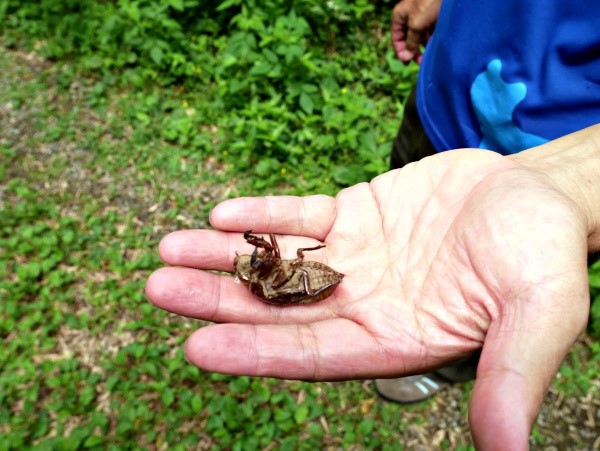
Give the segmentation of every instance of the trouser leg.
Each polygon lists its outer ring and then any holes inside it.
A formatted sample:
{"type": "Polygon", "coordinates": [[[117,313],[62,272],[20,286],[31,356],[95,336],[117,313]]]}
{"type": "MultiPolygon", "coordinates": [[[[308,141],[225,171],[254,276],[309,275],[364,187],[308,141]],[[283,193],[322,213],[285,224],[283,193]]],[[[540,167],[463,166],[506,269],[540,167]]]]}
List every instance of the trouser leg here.
{"type": "Polygon", "coordinates": [[[391,169],[395,169],[400,168],[407,164],[437,153],[424,130],[417,111],[415,90],[414,89],[409,98],[405,107],[403,119],[396,137],[393,143],[391,157],[391,169]]]}

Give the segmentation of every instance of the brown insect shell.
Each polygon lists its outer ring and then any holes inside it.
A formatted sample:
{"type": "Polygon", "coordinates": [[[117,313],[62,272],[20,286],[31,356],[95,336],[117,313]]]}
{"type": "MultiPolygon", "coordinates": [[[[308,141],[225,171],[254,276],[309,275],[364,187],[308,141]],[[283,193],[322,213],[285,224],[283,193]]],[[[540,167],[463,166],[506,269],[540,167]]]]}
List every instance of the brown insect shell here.
{"type": "MultiPolygon", "coordinates": [[[[276,260],[272,271],[265,277],[261,277],[259,273],[251,266],[251,255],[239,255],[234,259],[235,275],[246,285],[251,292],[264,301],[268,303],[284,305],[289,304],[305,304],[317,302],[330,296],[341,281],[344,275],[335,271],[326,265],[318,262],[298,259],[290,260],[276,260]],[[308,280],[310,295],[305,286],[305,279],[308,280]],[[308,278],[303,277],[306,273],[308,278]]],[[[257,257],[260,258],[265,253],[261,252],[257,257]]]]}

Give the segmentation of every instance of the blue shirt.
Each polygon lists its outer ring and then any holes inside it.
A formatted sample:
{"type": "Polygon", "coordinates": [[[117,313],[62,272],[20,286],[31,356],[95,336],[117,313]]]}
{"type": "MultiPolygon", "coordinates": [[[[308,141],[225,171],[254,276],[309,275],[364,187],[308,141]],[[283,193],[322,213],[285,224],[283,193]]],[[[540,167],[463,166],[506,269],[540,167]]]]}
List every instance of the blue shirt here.
{"type": "Polygon", "coordinates": [[[443,0],[436,28],[425,52],[417,85],[417,106],[422,123],[432,143],[438,151],[466,147],[479,147],[510,155],[600,122],[600,1],[596,0],[443,0]]]}

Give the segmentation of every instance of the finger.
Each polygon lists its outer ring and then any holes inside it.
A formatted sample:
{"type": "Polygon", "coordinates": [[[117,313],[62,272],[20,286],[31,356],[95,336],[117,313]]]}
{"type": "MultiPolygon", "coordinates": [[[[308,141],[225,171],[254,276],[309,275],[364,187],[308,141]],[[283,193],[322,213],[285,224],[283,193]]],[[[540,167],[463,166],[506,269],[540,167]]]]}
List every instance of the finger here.
{"type": "MultiPolygon", "coordinates": [[[[233,261],[236,255],[251,254],[255,247],[245,241],[242,233],[232,233],[210,230],[183,230],[171,233],[164,237],[159,244],[159,254],[162,261],[168,264],[202,269],[233,272],[233,261]]],[[[283,259],[290,258],[296,258],[296,252],[298,248],[306,248],[318,246],[321,242],[310,238],[289,236],[275,236],[283,259]]],[[[327,248],[310,252],[310,260],[315,260],[325,262],[326,258],[327,248]]],[[[266,240],[270,239],[265,235],[266,240]]]]}
{"type": "Polygon", "coordinates": [[[335,200],[329,196],[321,195],[315,195],[306,197],[286,196],[250,197],[227,200],[216,206],[210,213],[210,222],[213,227],[222,230],[243,232],[250,229],[259,231],[263,233],[272,233],[307,236],[323,241],[331,228],[336,215],[335,200]]]}
{"type": "Polygon", "coordinates": [[[407,33],[406,42],[405,44],[406,48],[403,53],[405,58],[409,56],[413,59],[416,55],[420,54],[420,48],[421,44],[424,44],[424,38],[423,31],[418,29],[409,28],[407,33]]]}
{"type": "Polygon", "coordinates": [[[396,25],[392,27],[392,42],[396,55],[403,63],[408,63],[420,56],[420,44],[422,37],[420,33],[413,29],[405,26],[400,28],[396,25]]]}
{"type": "Polygon", "coordinates": [[[344,319],[333,319],[309,324],[277,326],[224,324],[206,327],[195,332],[185,343],[185,353],[190,362],[207,371],[239,375],[268,376],[289,379],[314,380],[333,380],[367,378],[380,373],[386,361],[380,346],[366,330],[352,321],[344,319]]]}
{"type": "Polygon", "coordinates": [[[162,238],[159,244],[159,255],[162,261],[166,264],[221,271],[232,271],[236,251],[251,252],[251,248],[247,246],[241,234],[229,234],[224,232],[208,230],[181,230],[169,234],[162,238]]]}
{"type": "MultiPolygon", "coordinates": [[[[584,328],[587,317],[585,302],[572,302],[578,290],[574,289],[569,294],[563,312],[551,302],[545,304],[554,306],[553,311],[540,314],[540,309],[531,308],[531,304],[524,308],[525,312],[513,312],[501,321],[492,324],[488,332],[478,369],[476,381],[472,395],[469,415],[472,433],[478,449],[492,449],[500,443],[505,449],[527,449],[529,435],[551,381],[556,374],[561,362],[571,345],[584,328]]],[[[586,297],[585,287],[580,287],[579,294],[582,300],[586,297]]]]}
{"type": "Polygon", "coordinates": [[[281,307],[264,303],[248,291],[244,285],[235,283],[233,276],[227,276],[186,268],[176,268],[166,267],[152,273],[146,284],[146,294],[151,303],[163,309],[183,316],[215,322],[222,322],[276,324],[305,323],[339,316],[339,310],[344,303],[340,297],[348,294],[346,289],[340,285],[331,297],[316,304],[281,307]]]}
{"type": "Polygon", "coordinates": [[[397,56],[400,61],[407,64],[414,60],[420,64],[421,58],[420,53],[407,49],[406,41],[394,44],[394,48],[397,56]]]}
{"type": "Polygon", "coordinates": [[[406,48],[406,42],[407,20],[406,12],[403,3],[399,3],[393,10],[392,15],[391,32],[392,44],[398,58],[407,64],[411,59],[410,55],[405,54],[406,48]]]}
{"type": "Polygon", "coordinates": [[[392,22],[391,32],[392,42],[395,48],[404,48],[403,46],[405,39],[406,35],[406,31],[405,24],[403,24],[392,22]]]}

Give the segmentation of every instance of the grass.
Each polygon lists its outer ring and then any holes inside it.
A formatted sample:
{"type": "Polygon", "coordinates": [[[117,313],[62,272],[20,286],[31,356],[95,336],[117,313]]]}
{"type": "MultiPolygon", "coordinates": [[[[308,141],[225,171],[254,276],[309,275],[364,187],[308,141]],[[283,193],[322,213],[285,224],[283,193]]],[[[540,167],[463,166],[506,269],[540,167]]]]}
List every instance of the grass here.
{"type": "MultiPolygon", "coordinates": [[[[0,48],[3,81],[0,86],[0,334],[4,345],[0,349],[0,449],[121,449],[125,448],[180,449],[311,449],[318,448],[385,449],[412,448],[418,444],[443,449],[472,449],[465,416],[471,385],[454,387],[433,400],[405,407],[377,399],[369,382],[315,383],[218,375],[200,371],[186,362],[180,346],[188,335],[204,323],[164,313],[148,303],[142,291],[148,274],[160,265],[156,252],[159,239],[171,230],[206,227],[208,210],[222,199],[243,194],[333,192],[366,173],[343,172],[343,164],[361,153],[338,159],[332,175],[324,161],[315,161],[311,168],[286,166],[273,154],[254,165],[239,165],[244,146],[224,133],[239,138],[250,131],[264,147],[270,142],[260,137],[283,111],[270,102],[250,104],[240,116],[205,103],[219,95],[219,85],[192,91],[176,85],[164,87],[127,85],[109,73],[89,74],[75,61],[52,62],[11,43],[12,49],[0,48]],[[252,123],[248,118],[261,116],[264,120],[252,123]]],[[[363,80],[381,77],[387,66],[384,58],[376,70],[356,82],[357,92],[340,91],[325,119],[332,132],[319,137],[309,125],[289,139],[298,146],[302,139],[318,148],[344,124],[340,111],[351,116],[350,121],[370,121],[369,114],[352,110],[357,104],[370,111],[379,111],[384,119],[380,139],[369,133],[344,138],[380,152],[388,145],[401,112],[397,101],[372,94],[363,80]]],[[[587,337],[571,352],[547,401],[551,404],[562,398],[576,399],[599,392],[598,343],[587,337]]],[[[558,419],[548,427],[537,425],[532,446],[556,435],[563,427],[558,419]]],[[[304,96],[302,118],[311,123],[310,101],[304,96]]]]}

